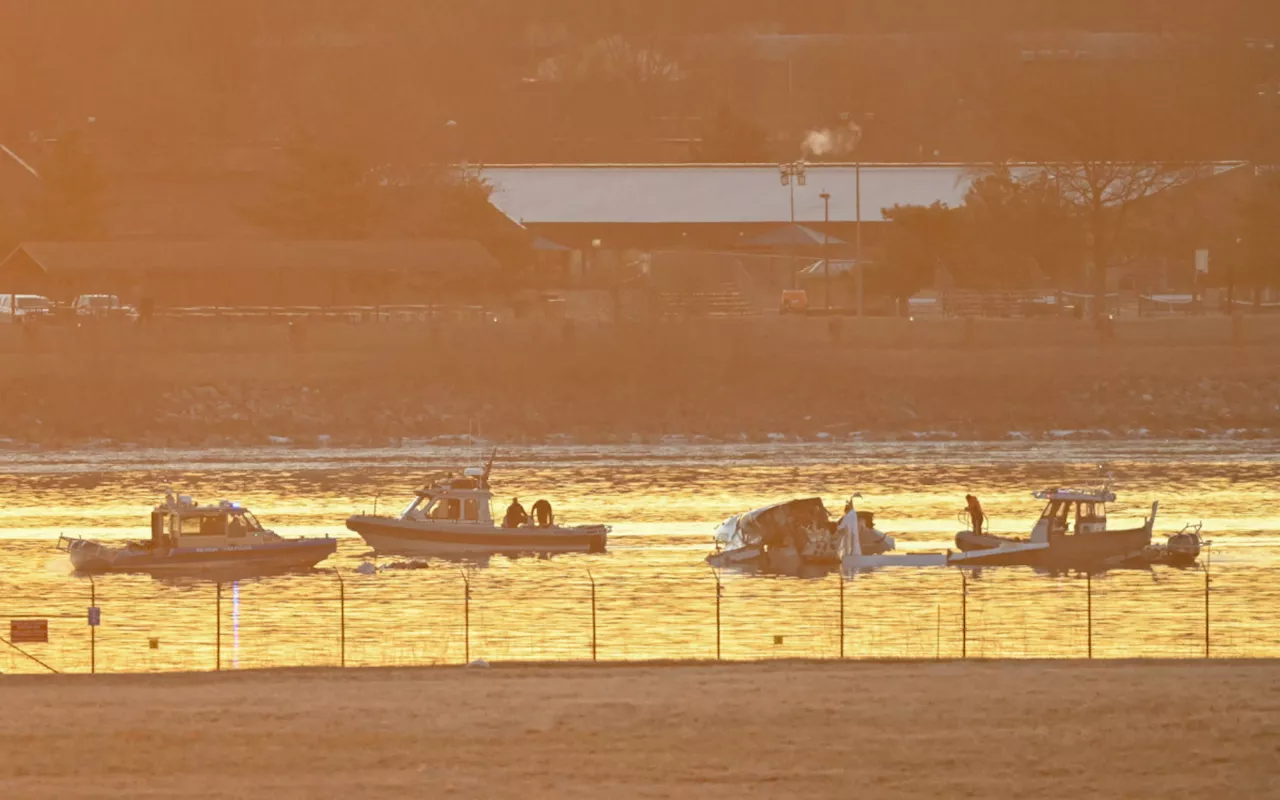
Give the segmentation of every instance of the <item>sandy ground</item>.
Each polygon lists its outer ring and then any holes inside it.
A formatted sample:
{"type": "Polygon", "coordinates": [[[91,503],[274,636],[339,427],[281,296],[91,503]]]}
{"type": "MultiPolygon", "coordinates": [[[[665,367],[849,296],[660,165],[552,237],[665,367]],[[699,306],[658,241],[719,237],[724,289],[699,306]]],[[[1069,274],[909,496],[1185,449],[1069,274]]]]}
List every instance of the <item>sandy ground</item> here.
{"type": "Polygon", "coordinates": [[[214,675],[0,677],[0,798],[412,798],[450,796],[482,798],[1025,797],[1140,797],[1259,798],[1280,796],[1280,665],[1274,662],[1070,663],[778,664],[714,665],[262,672],[214,675]]]}

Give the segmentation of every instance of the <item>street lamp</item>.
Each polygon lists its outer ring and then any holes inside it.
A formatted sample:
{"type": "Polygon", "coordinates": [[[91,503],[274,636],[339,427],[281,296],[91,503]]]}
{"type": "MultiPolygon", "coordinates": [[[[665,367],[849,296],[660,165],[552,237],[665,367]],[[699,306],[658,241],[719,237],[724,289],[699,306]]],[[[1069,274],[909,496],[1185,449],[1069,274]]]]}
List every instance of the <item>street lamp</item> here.
{"type": "Polygon", "coordinates": [[[856,235],[855,246],[857,294],[856,315],[860,320],[863,315],[863,260],[862,237],[862,220],[861,207],[862,203],[861,188],[861,158],[855,162],[855,203],[856,235]]]}
{"type": "Polygon", "coordinates": [[[779,164],[779,171],[780,181],[782,185],[790,187],[790,218],[791,224],[795,225],[794,184],[805,186],[807,181],[806,176],[807,163],[803,160],[779,164]]]}
{"type": "Polygon", "coordinates": [[[1227,311],[1228,315],[1234,313],[1234,302],[1235,274],[1236,262],[1242,260],[1243,248],[1242,249],[1243,239],[1239,234],[1235,239],[1236,248],[1232,258],[1228,261],[1227,282],[1227,311]]]}
{"type": "Polygon", "coordinates": [[[795,195],[794,188],[796,184],[806,186],[806,173],[807,163],[803,160],[779,164],[779,175],[781,184],[790,188],[790,228],[788,233],[791,238],[791,251],[789,269],[792,276],[792,288],[796,288],[795,279],[795,195]]]}
{"type": "Polygon", "coordinates": [[[824,283],[825,305],[827,311],[830,312],[830,270],[828,250],[829,209],[830,193],[824,190],[820,196],[824,203],[824,219],[822,252],[823,256],[824,270],[824,283]]]}

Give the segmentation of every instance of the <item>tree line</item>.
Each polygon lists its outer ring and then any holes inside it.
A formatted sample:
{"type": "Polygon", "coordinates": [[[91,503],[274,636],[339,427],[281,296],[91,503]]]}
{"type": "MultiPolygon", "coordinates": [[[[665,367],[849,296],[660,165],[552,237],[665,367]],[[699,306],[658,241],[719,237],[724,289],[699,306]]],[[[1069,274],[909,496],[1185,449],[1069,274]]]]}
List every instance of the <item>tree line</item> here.
{"type": "Polygon", "coordinates": [[[1168,128],[1188,127],[1204,158],[1254,158],[1280,141],[1280,3],[1095,0],[1028,3],[1022,0],[835,0],[796,4],[771,0],[656,2],[382,0],[361,5],[345,0],[232,0],[174,3],[167,0],[50,0],[23,4],[6,18],[7,43],[0,51],[0,104],[13,111],[0,117],[0,143],[56,136],[94,117],[95,136],[123,154],[174,152],[189,143],[252,145],[288,141],[302,132],[332,148],[403,157],[431,147],[447,121],[456,120],[470,160],[485,162],[719,159],[717,148],[703,143],[721,108],[758,130],[765,159],[795,158],[807,131],[848,113],[869,119],[861,147],[867,159],[984,161],[1047,158],[1048,132],[1011,112],[1042,96],[1065,102],[1089,93],[1096,72],[1108,82],[1131,85],[1138,101],[1108,108],[1133,128],[1134,157],[1158,158],[1168,128]]]}
{"type": "MultiPolygon", "coordinates": [[[[1096,295],[1107,292],[1107,270],[1147,259],[1182,265],[1184,287],[1191,285],[1195,249],[1212,250],[1211,273],[1195,280],[1200,285],[1252,290],[1256,301],[1262,288],[1280,286],[1280,173],[1240,164],[1231,175],[1224,167],[1101,162],[1017,166],[995,165],[975,175],[961,205],[895,206],[882,212],[889,225],[884,254],[895,293],[904,296],[940,282],[975,290],[1019,290],[1042,288],[1096,295]],[[1206,203],[1220,205],[1223,213],[1206,220],[1206,203]],[[1195,192],[1214,195],[1197,199],[1195,192]]],[[[1103,304],[1095,304],[1095,313],[1102,313],[1103,304]]]]}

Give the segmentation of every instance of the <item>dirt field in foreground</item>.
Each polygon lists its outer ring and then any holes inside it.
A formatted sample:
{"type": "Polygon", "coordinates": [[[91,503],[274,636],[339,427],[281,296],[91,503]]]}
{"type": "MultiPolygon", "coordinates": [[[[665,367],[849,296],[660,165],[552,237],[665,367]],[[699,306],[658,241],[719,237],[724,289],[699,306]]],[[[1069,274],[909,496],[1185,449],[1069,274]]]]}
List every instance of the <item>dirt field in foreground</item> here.
{"type": "Polygon", "coordinates": [[[268,672],[210,675],[0,678],[0,798],[413,798],[451,796],[475,798],[792,797],[1140,797],[1259,798],[1280,796],[1280,664],[1273,662],[1161,663],[1007,663],[799,664],[590,668],[579,667],[268,672]]]}

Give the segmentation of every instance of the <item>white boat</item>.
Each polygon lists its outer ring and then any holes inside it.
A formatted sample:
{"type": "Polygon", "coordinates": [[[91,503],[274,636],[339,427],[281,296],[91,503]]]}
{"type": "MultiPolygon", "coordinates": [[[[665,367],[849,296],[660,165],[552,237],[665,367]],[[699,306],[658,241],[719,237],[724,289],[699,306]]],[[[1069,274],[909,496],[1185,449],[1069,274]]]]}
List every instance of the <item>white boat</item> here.
{"type": "Polygon", "coordinates": [[[347,527],[358,534],[376,551],[383,553],[464,557],[503,554],[601,553],[605,551],[610,528],[605,525],[561,526],[556,524],[551,506],[544,500],[534,504],[531,517],[520,524],[495,524],[491,507],[493,497],[489,483],[490,467],[466,469],[461,475],[448,475],[431,480],[416,492],[414,500],[398,516],[354,515],[347,520],[347,527]]]}
{"type": "Polygon", "coordinates": [[[151,512],[151,539],[114,546],[80,538],[60,537],[57,546],[68,554],[74,568],[81,573],[142,572],[161,574],[225,573],[252,574],[311,568],[336,552],[337,540],[327,537],[284,538],[263,527],[249,510],[238,503],[225,501],[203,506],[189,496],[170,492],[163,503],[151,512]]]}
{"type": "Polygon", "coordinates": [[[1100,488],[1053,488],[1033,493],[1033,497],[1046,503],[1028,538],[1023,539],[995,536],[985,532],[963,531],[957,534],[956,543],[962,552],[948,554],[948,564],[964,566],[1024,565],[1052,570],[1094,569],[1118,566],[1141,555],[1150,544],[1159,504],[1153,501],[1150,514],[1139,527],[1123,529],[1108,528],[1106,504],[1116,500],[1116,495],[1105,485],[1100,488]]]}
{"type": "MultiPolygon", "coordinates": [[[[1149,547],[1159,502],[1152,503],[1151,514],[1139,528],[1108,529],[1106,504],[1117,498],[1108,486],[1097,489],[1056,488],[1032,493],[1036,498],[1047,502],[1028,539],[997,536],[985,531],[962,530],[955,538],[961,552],[929,553],[871,553],[861,547],[862,537],[851,535],[854,528],[847,518],[840,523],[840,550],[842,567],[847,570],[897,566],[1029,566],[1046,570],[1097,569],[1124,565],[1142,557],[1149,547]]],[[[1184,549],[1191,550],[1189,541],[1184,549]]]]}

